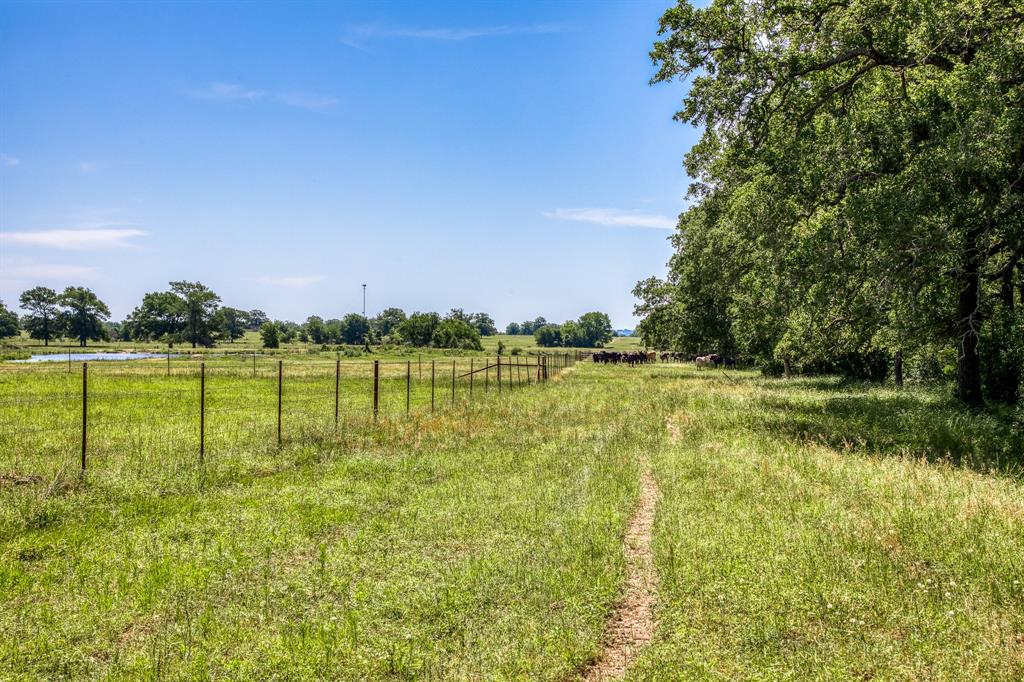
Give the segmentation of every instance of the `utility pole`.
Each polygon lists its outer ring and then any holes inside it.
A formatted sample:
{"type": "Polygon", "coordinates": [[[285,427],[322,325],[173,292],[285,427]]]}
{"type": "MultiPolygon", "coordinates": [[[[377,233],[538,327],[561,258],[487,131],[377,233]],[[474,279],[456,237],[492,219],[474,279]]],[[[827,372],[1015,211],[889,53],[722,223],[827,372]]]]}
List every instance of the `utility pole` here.
{"type": "Polygon", "coordinates": [[[367,285],[364,283],[362,284],[363,296],[363,315],[365,318],[366,312],[366,289],[367,285]]]}

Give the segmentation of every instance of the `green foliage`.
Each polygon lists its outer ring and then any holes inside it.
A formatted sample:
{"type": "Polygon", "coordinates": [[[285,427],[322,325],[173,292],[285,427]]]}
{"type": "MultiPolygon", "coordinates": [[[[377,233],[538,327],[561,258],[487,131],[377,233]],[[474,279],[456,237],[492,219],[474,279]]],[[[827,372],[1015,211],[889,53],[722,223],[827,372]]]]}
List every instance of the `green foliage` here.
{"type": "Polygon", "coordinates": [[[133,310],[126,320],[125,325],[131,338],[135,340],[150,341],[164,340],[173,344],[184,329],[186,313],[182,299],[172,292],[152,292],[144,295],[142,304],[133,310]]]}
{"type": "Polygon", "coordinates": [[[442,348],[470,350],[482,350],[479,331],[464,320],[450,318],[442,321],[437,325],[432,336],[432,343],[435,347],[442,348]]]}
{"type": "Polygon", "coordinates": [[[560,325],[546,324],[534,331],[534,336],[536,344],[541,347],[556,347],[562,345],[562,337],[560,325]]]}
{"type": "Polygon", "coordinates": [[[442,320],[437,313],[430,312],[426,313],[420,312],[414,312],[397,327],[403,339],[414,346],[428,346],[432,341],[435,330],[442,320]]]}
{"type": "Polygon", "coordinates": [[[664,14],[652,57],[658,67],[655,83],[690,77],[691,85],[678,119],[704,127],[702,139],[686,155],[693,204],[681,217],[667,280],[649,279],[637,284],[639,332],[648,344],[690,351],[738,352],[764,363],[787,361],[810,367],[880,353],[910,357],[942,345],[955,348],[957,390],[964,403],[980,404],[983,385],[990,398],[1014,400],[1022,378],[1021,341],[1012,331],[1024,327],[1023,305],[1017,303],[1024,280],[1024,195],[1019,179],[1024,172],[1024,46],[1019,39],[1024,15],[1002,3],[959,0],[946,3],[861,0],[833,4],[716,0],[703,9],[682,2],[664,14]]]}
{"type": "Polygon", "coordinates": [[[58,324],[59,311],[58,293],[52,289],[40,286],[28,290],[22,293],[20,297],[21,308],[29,312],[22,317],[21,324],[28,331],[31,338],[45,341],[43,346],[48,346],[49,340],[59,337],[61,329],[58,324]]]}
{"type": "Polygon", "coordinates": [[[199,282],[173,281],[170,285],[170,292],[181,299],[181,307],[184,312],[184,328],[182,332],[183,339],[191,344],[194,349],[197,345],[208,346],[213,346],[212,319],[218,308],[220,298],[211,290],[199,282]]]}
{"type": "Polygon", "coordinates": [[[19,333],[19,327],[18,318],[16,314],[5,306],[0,300],[0,339],[17,336],[19,333]]]}
{"type": "Polygon", "coordinates": [[[370,322],[365,316],[355,313],[350,313],[343,318],[341,324],[341,333],[343,342],[349,344],[362,344],[367,340],[367,336],[370,330],[370,322]]]}
{"type": "Polygon", "coordinates": [[[109,308],[90,289],[82,287],[68,287],[58,296],[58,302],[61,308],[60,323],[70,337],[78,340],[81,346],[85,346],[88,340],[98,341],[106,338],[106,330],[104,323],[110,316],[109,308]]]}
{"type": "Polygon", "coordinates": [[[333,340],[328,335],[328,331],[323,319],[318,316],[311,316],[305,321],[304,329],[310,341],[316,344],[323,344],[333,340]]]}
{"type": "Polygon", "coordinates": [[[507,325],[505,333],[508,335],[519,335],[522,333],[520,323],[513,322],[507,325]]]}
{"type": "Polygon", "coordinates": [[[252,331],[260,329],[264,323],[271,321],[268,315],[261,310],[256,309],[247,312],[247,329],[252,331]]]}
{"type": "Polygon", "coordinates": [[[216,330],[217,337],[232,342],[243,337],[247,328],[249,316],[247,312],[230,307],[221,307],[214,314],[210,325],[216,330]]]}
{"type": "MultiPolygon", "coordinates": [[[[586,313],[581,316],[577,324],[579,330],[578,343],[570,344],[563,341],[565,346],[594,347],[601,347],[610,341],[614,336],[610,320],[607,314],[595,311],[586,313]]],[[[563,329],[563,337],[565,336],[563,329]]]]}
{"type": "Polygon", "coordinates": [[[382,311],[371,321],[371,325],[374,331],[381,340],[390,336],[397,331],[400,326],[407,318],[405,312],[399,308],[391,307],[382,311]]]}
{"type": "Polygon", "coordinates": [[[264,348],[279,348],[281,341],[281,331],[276,322],[268,321],[263,323],[260,329],[260,333],[262,344],[264,348]]]}

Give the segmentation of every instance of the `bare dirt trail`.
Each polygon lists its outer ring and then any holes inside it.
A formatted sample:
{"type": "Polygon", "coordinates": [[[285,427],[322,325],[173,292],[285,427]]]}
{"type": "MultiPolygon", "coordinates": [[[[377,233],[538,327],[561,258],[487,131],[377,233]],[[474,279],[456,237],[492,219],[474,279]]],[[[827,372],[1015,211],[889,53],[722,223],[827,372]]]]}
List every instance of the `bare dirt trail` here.
{"type": "Polygon", "coordinates": [[[651,539],[658,493],[657,486],[645,461],[638,506],[630,522],[625,539],[626,579],[624,592],[606,625],[603,647],[596,661],[583,672],[583,679],[589,681],[609,680],[622,677],[631,663],[652,638],[655,629],[654,610],[657,587],[657,573],[654,568],[651,547],[651,539]]]}

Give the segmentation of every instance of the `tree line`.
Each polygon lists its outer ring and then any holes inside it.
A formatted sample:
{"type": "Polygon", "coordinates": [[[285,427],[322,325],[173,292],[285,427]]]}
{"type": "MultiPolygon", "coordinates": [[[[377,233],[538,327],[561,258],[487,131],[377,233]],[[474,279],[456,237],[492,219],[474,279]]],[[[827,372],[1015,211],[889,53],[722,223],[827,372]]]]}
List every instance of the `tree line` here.
{"type": "Polygon", "coordinates": [[[443,316],[435,312],[415,312],[408,315],[400,308],[387,308],[371,319],[355,312],[334,320],[312,315],[303,323],[270,319],[261,309],[247,311],[222,305],[218,295],[200,282],[172,281],[167,291],[145,293],[141,303],[122,322],[111,322],[109,307],[92,291],[83,287],[68,287],[61,294],[47,287],[35,287],[22,293],[19,300],[24,314],[20,317],[0,302],[0,338],[16,336],[23,328],[32,338],[48,344],[52,339],[73,338],[83,347],[89,341],[120,340],[210,347],[219,342],[233,342],[249,331],[259,331],[265,347],[273,348],[296,340],[318,344],[404,344],[473,350],[482,350],[481,337],[498,333],[493,318],[485,313],[468,313],[456,307],[443,316]]]}
{"type": "Polygon", "coordinates": [[[608,314],[599,312],[587,312],[577,320],[569,320],[560,325],[545,323],[535,328],[533,334],[537,345],[543,347],[582,347],[589,348],[602,347],[613,338],[614,334],[608,314]]]}
{"type": "Polygon", "coordinates": [[[904,373],[954,380],[958,398],[975,407],[989,400],[1011,403],[1019,400],[1024,362],[1024,40],[1024,15],[1018,5],[993,0],[801,2],[715,0],[705,9],[681,2],[664,14],[651,56],[657,70],[652,83],[689,79],[690,87],[676,119],[703,127],[702,139],[685,155],[692,205],[680,217],[667,277],[642,280],[636,287],[639,334],[647,345],[693,352],[740,353],[773,372],[830,371],[903,383],[904,373]]]}

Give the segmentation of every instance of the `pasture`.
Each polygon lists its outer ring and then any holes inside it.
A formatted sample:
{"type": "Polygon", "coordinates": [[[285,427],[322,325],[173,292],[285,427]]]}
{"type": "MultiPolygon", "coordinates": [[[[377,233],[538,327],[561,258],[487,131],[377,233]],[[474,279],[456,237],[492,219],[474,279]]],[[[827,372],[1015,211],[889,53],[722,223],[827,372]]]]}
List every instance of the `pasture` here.
{"type": "Polygon", "coordinates": [[[75,428],[77,374],[37,365],[4,374],[0,424],[0,678],[343,678],[576,678],[601,654],[604,627],[622,592],[627,569],[622,542],[648,472],[658,486],[651,543],[656,584],[653,637],[626,674],[635,679],[787,678],[1021,679],[1024,660],[1024,413],[965,413],[940,387],[887,388],[826,378],[785,380],[671,364],[630,367],[579,364],[553,381],[488,394],[427,410],[422,383],[414,396],[419,408],[404,415],[404,360],[387,374],[388,406],[375,425],[365,406],[363,364],[343,370],[344,419],[333,429],[334,359],[313,357],[296,366],[294,392],[285,394],[286,435],[279,448],[274,432],[275,360],[267,358],[253,377],[244,357],[209,360],[210,438],[206,462],[198,464],[194,433],[195,361],[172,361],[171,377],[159,376],[160,360],[97,369],[95,389],[110,407],[96,416],[97,448],[85,477],[78,477],[74,448],[46,432],[75,428]]]}

